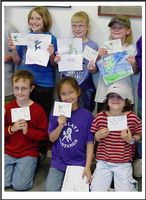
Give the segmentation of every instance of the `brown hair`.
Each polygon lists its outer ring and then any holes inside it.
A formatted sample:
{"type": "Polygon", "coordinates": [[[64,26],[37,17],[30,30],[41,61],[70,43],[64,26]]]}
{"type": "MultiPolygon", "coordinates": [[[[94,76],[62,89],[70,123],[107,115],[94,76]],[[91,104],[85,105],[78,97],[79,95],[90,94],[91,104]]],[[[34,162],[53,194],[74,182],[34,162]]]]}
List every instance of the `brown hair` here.
{"type": "Polygon", "coordinates": [[[42,6],[39,6],[34,8],[29,12],[28,17],[28,24],[31,17],[33,11],[37,12],[43,19],[44,25],[43,32],[45,32],[49,31],[52,25],[52,21],[50,13],[47,8],[42,6]]]}
{"type": "Polygon", "coordinates": [[[11,81],[13,86],[13,83],[19,81],[21,79],[26,80],[27,78],[30,82],[30,86],[34,85],[34,77],[32,73],[30,71],[26,70],[17,70],[12,76],[11,81]]]}
{"type": "Polygon", "coordinates": [[[61,88],[63,84],[68,84],[72,86],[75,91],[77,91],[78,94],[80,94],[80,88],[76,79],[72,77],[67,76],[63,78],[57,83],[57,85],[56,89],[59,100],[61,100],[60,94],[61,88]]]}
{"type": "MultiPolygon", "coordinates": [[[[125,99],[125,105],[122,112],[131,111],[133,111],[133,108],[130,100],[129,99],[125,99]]],[[[109,104],[108,106],[109,95],[108,93],[107,97],[104,102],[103,111],[109,111],[110,109],[109,104]]]]}

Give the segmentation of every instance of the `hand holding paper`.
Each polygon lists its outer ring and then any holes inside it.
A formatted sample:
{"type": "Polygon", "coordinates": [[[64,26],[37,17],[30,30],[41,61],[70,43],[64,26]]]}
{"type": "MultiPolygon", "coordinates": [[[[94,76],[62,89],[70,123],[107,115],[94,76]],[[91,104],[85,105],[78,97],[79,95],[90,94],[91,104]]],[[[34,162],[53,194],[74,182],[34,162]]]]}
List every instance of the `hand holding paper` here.
{"type": "Polygon", "coordinates": [[[85,175],[83,179],[82,177],[84,169],[84,167],[82,166],[67,166],[67,167],[64,180],[63,184],[62,189],[61,191],[66,192],[64,191],[70,192],[68,191],[72,192],[74,191],[83,192],[89,192],[89,183],[87,183],[87,178],[85,175]]]}
{"type": "Polygon", "coordinates": [[[28,120],[30,120],[30,110],[28,105],[27,107],[15,108],[11,109],[11,112],[12,122],[16,122],[18,120],[23,119],[27,121],[28,120]]]}
{"type": "Polygon", "coordinates": [[[11,33],[11,37],[14,45],[27,45],[27,34],[19,33],[11,33]]]}
{"type": "Polygon", "coordinates": [[[98,52],[88,46],[85,46],[83,53],[83,58],[87,59],[89,61],[93,60],[94,62],[94,64],[96,60],[98,55],[98,52]]]}
{"type": "Polygon", "coordinates": [[[108,54],[119,52],[120,52],[124,51],[122,49],[121,39],[114,39],[116,40],[111,40],[104,42],[104,46],[103,46],[108,52],[108,54]]]}
{"type": "Polygon", "coordinates": [[[112,117],[108,117],[108,125],[109,131],[117,131],[127,129],[127,116],[114,116],[112,117]]]}
{"type": "Polygon", "coordinates": [[[70,119],[71,115],[72,103],[60,102],[55,101],[53,113],[53,116],[59,116],[64,115],[62,116],[69,117],[70,119]]]}

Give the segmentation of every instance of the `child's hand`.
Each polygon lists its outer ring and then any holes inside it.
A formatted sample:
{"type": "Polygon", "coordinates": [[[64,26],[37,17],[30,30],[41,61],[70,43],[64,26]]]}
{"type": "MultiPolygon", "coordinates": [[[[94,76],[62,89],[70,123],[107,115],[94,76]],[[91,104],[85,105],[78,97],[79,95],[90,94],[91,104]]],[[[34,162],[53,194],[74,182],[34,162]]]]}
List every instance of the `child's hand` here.
{"type": "Polygon", "coordinates": [[[66,125],[67,120],[68,119],[64,116],[62,115],[58,117],[58,125],[64,127],[65,123],[66,125]]]}
{"type": "Polygon", "coordinates": [[[26,135],[28,131],[28,125],[26,121],[23,123],[23,125],[22,130],[24,135],[26,135]]]}
{"type": "Polygon", "coordinates": [[[108,54],[108,51],[104,48],[99,48],[98,52],[99,54],[98,53],[98,58],[96,59],[99,59],[103,56],[108,54]]]}
{"type": "Polygon", "coordinates": [[[9,48],[12,50],[16,50],[16,46],[14,44],[12,40],[12,37],[8,37],[7,43],[9,48]]]}
{"type": "Polygon", "coordinates": [[[58,63],[61,59],[61,56],[57,53],[54,59],[54,62],[58,64],[58,63]]]}
{"type": "Polygon", "coordinates": [[[91,183],[92,179],[92,175],[91,172],[90,167],[86,167],[86,165],[83,172],[82,178],[85,178],[86,175],[87,179],[87,183],[91,183]]]}
{"type": "Polygon", "coordinates": [[[125,142],[130,143],[130,142],[132,138],[132,136],[129,128],[127,129],[125,129],[121,131],[121,137],[125,142]]]}
{"type": "Polygon", "coordinates": [[[109,133],[109,129],[108,128],[104,128],[99,130],[95,133],[95,139],[98,141],[101,139],[105,138],[109,133]]]}
{"type": "Polygon", "coordinates": [[[97,68],[93,60],[92,60],[88,62],[87,69],[92,73],[96,73],[97,72],[97,68]]]}
{"type": "Polygon", "coordinates": [[[52,44],[50,44],[48,48],[49,49],[47,49],[50,54],[51,57],[54,53],[54,45],[52,44]]]}
{"type": "Polygon", "coordinates": [[[135,56],[128,56],[127,59],[128,63],[132,65],[132,66],[136,64],[136,61],[135,56]]]}
{"type": "Polygon", "coordinates": [[[19,119],[21,120],[17,120],[13,125],[11,128],[11,131],[14,132],[18,131],[19,130],[23,130],[24,126],[26,126],[26,121],[23,119],[19,119]]]}

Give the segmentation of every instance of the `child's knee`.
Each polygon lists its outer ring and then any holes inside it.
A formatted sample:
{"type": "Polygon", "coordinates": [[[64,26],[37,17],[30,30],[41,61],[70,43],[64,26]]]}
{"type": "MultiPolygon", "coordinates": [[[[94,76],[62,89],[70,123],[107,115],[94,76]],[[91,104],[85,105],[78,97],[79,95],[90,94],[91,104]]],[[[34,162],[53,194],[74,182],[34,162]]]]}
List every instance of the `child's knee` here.
{"type": "Polygon", "coordinates": [[[20,180],[22,181],[18,180],[17,181],[13,181],[13,185],[12,183],[13,187],[13,189],[20,191],[23,191],[28,190],[32,188],[32,181],[28,182],[24,181],[26,180],[20,180]]]}

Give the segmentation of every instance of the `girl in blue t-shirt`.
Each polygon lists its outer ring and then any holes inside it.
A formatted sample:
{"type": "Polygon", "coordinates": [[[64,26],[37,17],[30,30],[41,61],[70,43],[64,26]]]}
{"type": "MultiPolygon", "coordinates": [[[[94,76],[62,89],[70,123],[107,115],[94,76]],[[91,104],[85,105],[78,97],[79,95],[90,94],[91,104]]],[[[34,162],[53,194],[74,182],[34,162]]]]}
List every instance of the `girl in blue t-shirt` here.
{"type": "Polygon", "coordinates": [[[46,191],[61,191],[62,186],[67,166],[83,166],[84,168],[83,172],[82,177],[86,176],[90,184],[91,180],[91,171],[90,169],[92,161],[93,155],[93,136],[90,131],[90,128],[93,120],[93,116],[91,112],[79,106],[78,101],[80,94],[80,88],[77,81],[72,77],[65,77],[59,81],[57,88],[58,98],[63,102],[67,102],[72,103],[72,107],[71,118],[68,118],[64,116],[56,116],[50,115],[48,132],[50,141],[53,142],[52,154],[51,165],[48,175],[46,183],[46,191]]]}
{"type": "Polygon", "coordinates": [[[31,10],[28,14],[28,23],[31,35],[32,34],[47,34],[51,35],[51,45],[48,44],[48,52],[50,53],[50,57],[47,66],[44,67],[44,66],[36,64],[25,64],[26,58],[27,46],[14,46],[11,36],[8,40],[8,44],[12,51],[13,60],[20,70],[22,69],[29,70],[34,75],[35,83],[35,88],[32,93],[31,92],[30,98],[39,104],[43,107],[47,115],[48,116],[49,116],[53,101],[53,94],[55,82],[55,65],[54,60],[55,54],[53,53],[57,51],[57,48],[56,39],[49,31],[51,27],[52,23],[51,15],[46,7],[38,6],[31,9],[31,10]]]}

